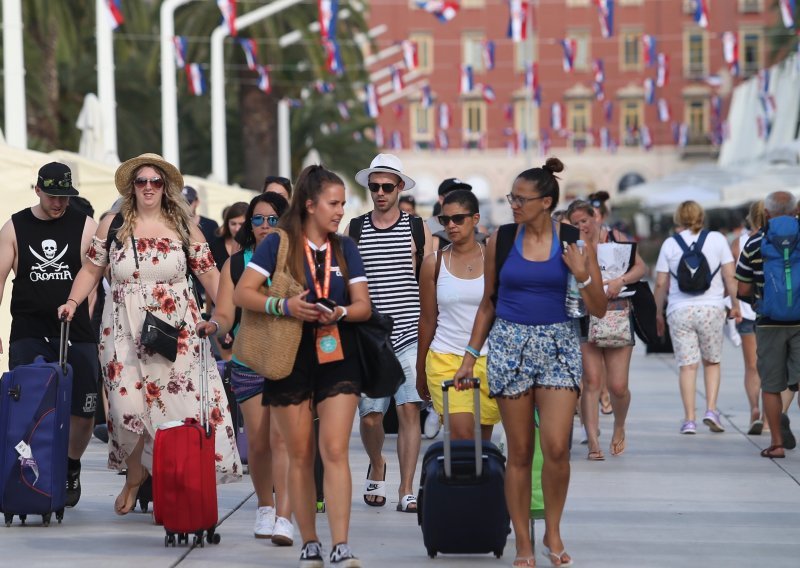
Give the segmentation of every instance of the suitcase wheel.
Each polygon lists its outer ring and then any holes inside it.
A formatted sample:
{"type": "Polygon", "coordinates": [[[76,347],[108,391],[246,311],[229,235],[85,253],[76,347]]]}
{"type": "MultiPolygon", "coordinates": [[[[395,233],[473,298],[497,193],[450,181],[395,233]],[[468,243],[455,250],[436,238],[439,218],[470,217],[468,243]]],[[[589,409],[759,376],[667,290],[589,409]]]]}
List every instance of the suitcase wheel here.
{"type": "Polygon", "coordinates": [[[170,545],[175,546],[175,535],[172,533],[167,533],[164,538],[164,544],[166,548],[170,545]]]}
{"type": "Polygon", "coordinates": [[[180,544],[187,544],[188,546],[188,534],[186,533],[180,533],[178,536],[177,543],[180,544]]]}
{"type": "Polygon", "coordinates": [[[430,549],[427,549],[428,556],[432,559],[436,557],[437,555],[437,554],[436,550],[432,549],[428,548],[430,549]]]}
{"type": "Polygon", "coordinates": [[[22,514],[18,516],[20,520],[22,525],[25,525],[26,523],[27,516],[26,514],[22,514]]]}
{"type": "Polygon", "coordinates": [[[215,544],[215,545],[219,544],[221,540],[221,536],[217,533],[216,534],[214,529],[212,529],[208,531],[206,535],[206,539],[209,544],[215,544]]]}
{"type": "Polygon", "coordinates": [[[56,519],[59,525],[60,524],[61,524],[64,517],[64,509],[60,509],[62,510],[56,511],[56,519]]]}
{"type": "Polygon", "coordinates": [[[147,513],[149,507],[150,501],[148,500],[143,499],[139,499],[138,504],[139,502],[139,508],[141,513],[147,513]]]}
{"type": "Polygon", "coordinates": [[[42,522],[45,527],[49,526],[51,521],[52,513],[48,513],[43,515],[42,516],[42,522]]]}
{"type": "Polygon", "coordinates": [[[4,514],[4,518],[6,527],[10,527],[13,522],[14,516],[13,514],[4,514]]]}
{"type": "MultiPolygon", "coordinates": [[[[203,531],[199,531],[199,532],[194,534],[193,538],[193,542],[192,546],[195,547],[200,546],[198,547],[204,548],[205,544],[203,536],[205,536],[204,535],[203,531]]],[[[188,540],[188,536],[187,534],[187,538],[188,540]]]]}
{"type": "Polygon", "coordinates": [[[497,559],[500,559],[503,555],[503,551],[501,550],[497,551],[494,551],[494,554],[497,559]]]}

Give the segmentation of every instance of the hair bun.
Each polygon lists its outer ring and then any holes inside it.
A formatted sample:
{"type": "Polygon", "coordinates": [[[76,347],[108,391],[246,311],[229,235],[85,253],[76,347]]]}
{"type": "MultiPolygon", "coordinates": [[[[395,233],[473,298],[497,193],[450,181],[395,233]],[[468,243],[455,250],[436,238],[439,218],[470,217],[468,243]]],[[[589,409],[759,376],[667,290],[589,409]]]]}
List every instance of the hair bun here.
{"type": "Polygon", "coordinates": [[[603,190],[600,190],[589,195],[587,198],[590,201],[597,201],[603,203],[609,200],[610,196],[608,192],[603,190]]]}
{"type": "Polygon", "coordinates": [[[546,163],[542,167],[542,169],[548,170],[551,174],[555,174],[564,171],[564,166],[560,159],[552,157],[547,159],[546,163]]]}

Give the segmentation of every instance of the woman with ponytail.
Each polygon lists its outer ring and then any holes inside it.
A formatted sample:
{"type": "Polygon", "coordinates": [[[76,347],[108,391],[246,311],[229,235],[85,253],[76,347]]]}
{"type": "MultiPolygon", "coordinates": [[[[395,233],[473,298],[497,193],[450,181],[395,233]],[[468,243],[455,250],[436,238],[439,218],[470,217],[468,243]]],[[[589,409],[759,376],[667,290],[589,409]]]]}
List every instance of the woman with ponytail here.
{"type": "Polygon", "coordinates": [[[362,382],[354,323],[367,320],[372,312],[363,264],[354,241],[336,235],[344,213],[345,195],[344,183],[337,175],[320,165],[307,167],[299,176],[290,208],[278,221],[283,233],[271,233],[259,245],[235,289],[234,302],[246,310],[275,310],[261,290],[275,269],[282,234],[288,239],[287,269],[295,280],[306,285],[305,291],[278,304],[283,317],[295,317],[303,322],[302,337],[291,374],[282,380],[264,382],[263,404],[270,406],[279,433],[286,442],[289,456],[289,493],[291,505],[303,540],[300,567],[324,566],[323,551],[317,535],[315,523],[316,510],[314,478],[314,410],[320,421],[318,444],[323,463],[327,513],[332,537],[331,566],[361,567],[347,544],[349,527],[352,486],[348,453],[350,436],[362,382]],[[330,309],[316,302],[323,299],[330,309]]]}

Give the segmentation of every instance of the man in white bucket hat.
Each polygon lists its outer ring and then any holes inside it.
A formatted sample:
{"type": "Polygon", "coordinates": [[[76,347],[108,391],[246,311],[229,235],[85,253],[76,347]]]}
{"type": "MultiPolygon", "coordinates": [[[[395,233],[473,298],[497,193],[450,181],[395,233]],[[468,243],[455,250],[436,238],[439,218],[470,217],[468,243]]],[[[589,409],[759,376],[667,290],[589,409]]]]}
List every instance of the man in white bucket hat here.
{"type": "MultiPolygon", "coordinates": [[[[368,280],[370,296],[377,309],[393,318],[392,346],[404,369],[406,379],[394,395],[399,424],[397,445],[400,476],[398,511],[416,513],[417,508],[413,488],[413,480],[421,444],[420,419],[420,398],[416,388],[416,365],[419,315],[420,307],[417,274],[423,256],[432,252],[432,236],[422,219],[399,210],[399,193],[415,186],[414,180],[405,174],[400,159],[390,154],[378,154],[369,167],[358,172],[355,177],[357,182],[368,189],[374,205],[373,211],[352,220],[348,229],[348,235],[358,242],[368,280]]],[[[375,399],[363,397],[359,405],[361,438],[370,460],[363,496],[366,505],[378,507],[386,504],[386,460],[382,453],[384,439],[383,416],[390,405],[390,397],[375,399]]]]}

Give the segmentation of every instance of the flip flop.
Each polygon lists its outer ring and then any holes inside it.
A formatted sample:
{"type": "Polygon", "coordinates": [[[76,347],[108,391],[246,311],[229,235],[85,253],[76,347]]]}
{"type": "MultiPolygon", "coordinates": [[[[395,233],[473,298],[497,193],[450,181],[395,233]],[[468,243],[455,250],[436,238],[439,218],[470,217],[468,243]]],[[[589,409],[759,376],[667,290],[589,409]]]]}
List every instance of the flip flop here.
{"type": "Polygon", "coordinates": [[[623,437],[622,439],[616,442],[612,440],[610,447],[610,451],[613,456],[618,456],[624,453],[626,446],[625,438],[623,437]]]}
{"type": "Polygon", "coordinates": [[[598,450],[596,451],[591,451],[588,453],[587,460],[592,461],[604,461],[605,459],[604,455],[603,455],[602,451],[598,450]]]}
{"type": "Polygon", "coordinates": [[[550,548],[545,545],[543,545],[542,555],[547,558],[551,563],[554,566],[568,567],[573,565],[573,560],[569,556],[565,549],[559,553],[553,552],[550,548]],[[563,560],[566,555],[569,560],[563,560]]]}
{"type": "Polygon", "coordinates": [[[399,502],[397,506],[397,511],[407,513],[417,513],[417,500],[415,496],[411,494],[402,497],[399,502]]]}
{"type": "Polygon", "coordinates": [[[767,448],[761,451],[760,454],[761,457],[773,459],[781,459],[785,458],[785,454],[783,455],[778,455],[773,452],[779,449],[784,449],[784,447],[780,445],[772,445],[767,448]]]}
{"type": "Polygon", "coordinates": [[[386,503],[386,490],[385,485],[387,463],[384,463],[383,479],[379,481],[373,480],[370,479],[371,467],[371,463],[368,467],[365,483],[363,497],[365,503],[370,506],[375,507],[383,507],[386,503]],[[376,497],[376,499],[371,501],[366,498],[370,496],[376,497]]]}

